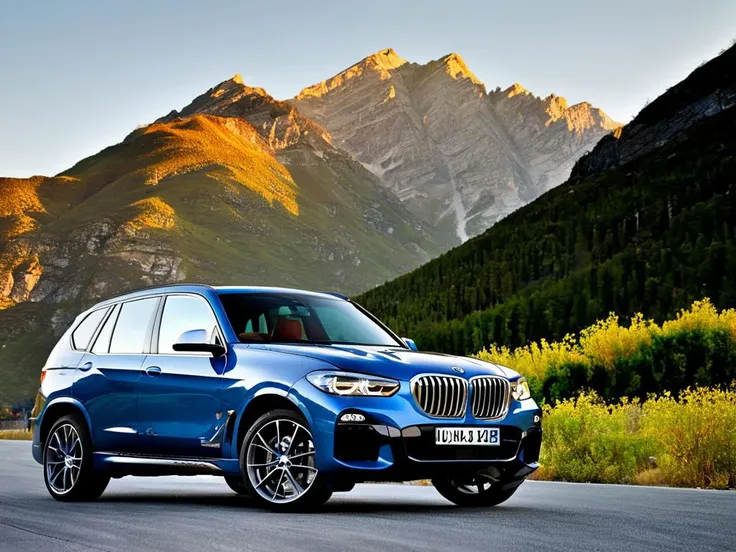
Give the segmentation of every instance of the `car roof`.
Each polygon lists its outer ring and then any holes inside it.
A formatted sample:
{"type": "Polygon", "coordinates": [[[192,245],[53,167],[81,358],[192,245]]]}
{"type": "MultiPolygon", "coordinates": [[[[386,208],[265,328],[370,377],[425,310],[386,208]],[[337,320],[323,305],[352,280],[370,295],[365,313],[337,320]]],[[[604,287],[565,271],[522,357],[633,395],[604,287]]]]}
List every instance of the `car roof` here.
{"type": "Polygon", "coordinates": [[[338,298],[348,300],[347,296],[334,292],[317,292],[292,288],[257,286],[214,286],[213,289],[219,294],[223,295],[237,293],[275,293],[273,294],[286,293],[323,297],[338,298]]]}
{"type": "Polygon", "coordinates": [[[241,293],[297,293],[301,295],[336,298],[347,300],[347,296],[338,293],[328,292],[316,292],[291,288],[256,286],[213,286],[197,283],[177,283],[150,287],[116,296],[107,299],[97,303],[87,310],[91,310],[114,303],[168,293],[196,293],[201,294],[207,291],[223,295],[241,293]]]}

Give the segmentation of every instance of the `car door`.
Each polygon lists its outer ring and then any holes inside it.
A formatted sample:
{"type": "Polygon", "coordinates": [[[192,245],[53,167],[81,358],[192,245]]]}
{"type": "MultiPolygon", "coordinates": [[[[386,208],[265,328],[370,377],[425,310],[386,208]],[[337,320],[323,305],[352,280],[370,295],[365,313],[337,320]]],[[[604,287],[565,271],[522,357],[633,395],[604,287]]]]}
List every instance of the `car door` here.
{"type": "Polygon", "coordinates": [[[76,371],[73,394],[85,407],[89,416],[94,447],[97,451],[112,452],[136,452],[138,444],[137,388],[141,367],[149,348],[151,332],[160,297],[156,296],[134,300],[115,305],[110,311],[88,351],[82,359],[76,371]]]}
{"type": "Polygon", "coordinates": [[[204,297],[192,294],[170,294],[165,298],[152,339],[152,353],[147,356],[140,376],[138,392],[138,408],[142,446],[147,453],[170,456],[215,457],[221,456],[221,445],[227,414],[223,409],[220,392],[226,356],[215,358],[209,353],[187,353],[174,351],[172,347],[182,333],[193,330],[207,330],[209,339],[222,341],[222,334],[212,308],[204,297]]]}

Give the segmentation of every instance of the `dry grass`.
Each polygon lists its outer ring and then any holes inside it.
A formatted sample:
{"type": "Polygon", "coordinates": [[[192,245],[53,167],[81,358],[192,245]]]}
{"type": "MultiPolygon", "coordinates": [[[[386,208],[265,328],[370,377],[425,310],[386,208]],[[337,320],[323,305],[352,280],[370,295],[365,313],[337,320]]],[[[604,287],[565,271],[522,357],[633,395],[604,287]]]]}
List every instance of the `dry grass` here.
{"type": "Polygon", "coordinates": [[[278,202],[291,214],[298,215],[297,188],[288,170],[276,160],[254,128],[246,122],[233,119],[223,119],[199,115],[171,123],[152,124],[140,130],[139,139],[149,138],[155,142],[157,147],[146,150],[137,161],[145,161],[145,183],[154,185],[169,177],[199,170],[211,166],[224,166],[230,171],[229,177],[266,199],[269,203],[278,202]]]}
{"type": "Polygon", "coordinates": [[[128,224],[135,230],[149,228],[169,230],[176,226],[175,212],[174,209],[158,197],[151,197],[136,202],[131,205],[140,211],[128,224]]]}
{"type": "Polygon", "coordinates": [[[45,213],[44,207],[39,196],[38,190],[44,178],[40,177],[35,177],[27,179],[0,178],[0,219],[7,219],[1,238],[9,239],[38,228],[37,221],[28,213],[45,213]]]}
{"type": "Polygon", "coordinates": [[[594,393],[582,393],[573,399],[563,401],[555,406],[545,406],[543,419],[544,435],[538,478],[550,480],[711,488],[736,488],[736,434],[732,428],[736,426],[736,384],[727,389],[709,388],[689,389],[676,398],[668,393],[641,402],[625,400],[608,405],[594,393]]]}
{"type": "Polygon", "coordinates": [[[0,440],[31,440],[32,436],[31,432],[26,430],[0,430],[0,440]]]}

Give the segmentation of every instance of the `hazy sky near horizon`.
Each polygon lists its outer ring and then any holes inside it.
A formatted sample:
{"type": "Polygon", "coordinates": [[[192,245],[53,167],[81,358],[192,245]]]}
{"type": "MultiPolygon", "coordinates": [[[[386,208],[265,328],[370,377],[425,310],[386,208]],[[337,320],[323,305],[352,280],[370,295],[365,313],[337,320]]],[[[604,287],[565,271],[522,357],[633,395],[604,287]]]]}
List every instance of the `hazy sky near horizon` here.
{"type": "Polygon", "coordinates": [[[406,60],[423,63],[457,51],[488,89],[519,82],[539,97],[554,93],[566,97],[571,104],[586,100],[625,123],[645,104],[727,46],[736,35],[736,0],[618,0],[614,2],[579,0],[504,2],[492,0],[413,1],[347,0],[308,2],[149,0],[92,0],[32,2],[0,1],[0,176],[52,175],[122,139],[135,128],[184,105],[209,88],[239,72],[247,84],[261,86],[279,100],[291,97],[304,87],[331,76],[373,52],[392,46],[406,60]]]}

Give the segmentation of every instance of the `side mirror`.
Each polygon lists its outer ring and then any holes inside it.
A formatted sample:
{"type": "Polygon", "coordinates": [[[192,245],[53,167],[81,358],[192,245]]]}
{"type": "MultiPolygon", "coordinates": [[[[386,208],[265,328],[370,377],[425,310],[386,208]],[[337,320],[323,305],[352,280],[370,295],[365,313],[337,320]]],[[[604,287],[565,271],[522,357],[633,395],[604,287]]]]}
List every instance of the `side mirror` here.
{"type": "Polygon", "coordinates": [[[209,353],[214,357],[218,357],[225,354],[226,348],[220,344],[211,343],[209,337],[209,331],[202,329],[197,329],[185,332],[180,335],[176,342],[172,347],[174,351],[183,352],[202,352],[209,353]]]}
{"type": "Polygon", "coordinates": [[[412,339],[404,337],[402,339],[407,346],[413,351],[418,351],[418,348],[416,344],[412,339]]]}

